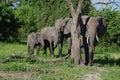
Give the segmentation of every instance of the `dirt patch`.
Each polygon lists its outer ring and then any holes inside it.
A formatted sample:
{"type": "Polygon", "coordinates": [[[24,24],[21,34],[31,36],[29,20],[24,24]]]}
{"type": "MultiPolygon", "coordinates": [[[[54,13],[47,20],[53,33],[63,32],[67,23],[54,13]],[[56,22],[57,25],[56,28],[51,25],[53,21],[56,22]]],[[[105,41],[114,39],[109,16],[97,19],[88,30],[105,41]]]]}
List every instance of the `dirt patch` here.
{"type": "Polygon", "coordinates": [[[36,73],[31,72],[33,73],[27,72],[1,72],[0,70],[0,79],[8,79],[6,80],[10,79],[13,80],[18,79],[22,80],[21,79],[23,80],[24,78],[24,80],[29,79],[36,73]]]}
{"type": "Polygon", "coordinates": [[[106,72],[108,70],[106,70],[102,67],[96,67],[94,66],[89,68],[91,69],[95,72],[94,73],[90,73],[85,75],[84,76],[82,80],[102,80],[101,76],[102,72],[106,72]]]}
{"type": "Polygon", "coordinates": [[[101,74],[99,73],[95,73],[93,74],[86,74],[83,80],[103,80],[101,78],[101,74]]]}

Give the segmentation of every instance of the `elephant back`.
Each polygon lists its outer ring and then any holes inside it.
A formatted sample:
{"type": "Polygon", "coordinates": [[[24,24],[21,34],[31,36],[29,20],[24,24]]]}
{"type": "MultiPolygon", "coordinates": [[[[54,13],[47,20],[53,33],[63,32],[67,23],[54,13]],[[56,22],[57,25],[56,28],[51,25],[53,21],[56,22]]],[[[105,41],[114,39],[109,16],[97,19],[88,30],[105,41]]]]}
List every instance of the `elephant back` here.
{"type": "Polygon", "coordinates": [[[56,39],[58,39],[58,32],[55,27],[49,27],[51,26],[47,27],[46,27],[41,30],[41,34],[43,35],[44,39],[45,39],[51,42],[55,40],[56,39]]]}

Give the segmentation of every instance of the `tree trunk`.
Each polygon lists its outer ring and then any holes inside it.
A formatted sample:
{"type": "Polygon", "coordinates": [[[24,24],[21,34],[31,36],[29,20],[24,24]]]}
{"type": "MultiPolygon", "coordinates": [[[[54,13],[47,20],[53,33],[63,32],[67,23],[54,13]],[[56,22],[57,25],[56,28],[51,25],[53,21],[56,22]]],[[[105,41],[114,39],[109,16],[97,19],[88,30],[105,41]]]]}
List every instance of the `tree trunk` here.
{"type": "MultiPolygon", "coordinates": [[[[67,2],[69,6],[71,13],[73,21],[71,29],[72,45],[71,50],[71,57],[73,58],[74,62],[74,63],[76,66],[82,64],[80,57],[80,43],[81,45],[80,40],[80,34],[78,34],[77,30],[79,26],[78,25],[78,18],[80,15],[82,7],[83,1],[84,0],[79,0],[78,7],[76,11],[76,13],[73,7],[73,5],[71,1],[72,0],[67,0],[67,2]]],[[[81,18],[81,17],[80,16],[80,18],[81,18]]],[[[80,31],[81,31],[81,30],[80,29],[80,31]]]]}
{"type": "Polygon", "coordinates": [[[76,19],[77,21],[77,17],[74,17],[73,19],[73,23],[71,29],[71,33],[72,41],[71,54],[72,59],[73,57],[74,63],[75,65],[79,65],[80,63],[80,43],[79,38],[77,32],[76,28],[77,30],[77,24],[76,26],[77,22],[76,19]]]}

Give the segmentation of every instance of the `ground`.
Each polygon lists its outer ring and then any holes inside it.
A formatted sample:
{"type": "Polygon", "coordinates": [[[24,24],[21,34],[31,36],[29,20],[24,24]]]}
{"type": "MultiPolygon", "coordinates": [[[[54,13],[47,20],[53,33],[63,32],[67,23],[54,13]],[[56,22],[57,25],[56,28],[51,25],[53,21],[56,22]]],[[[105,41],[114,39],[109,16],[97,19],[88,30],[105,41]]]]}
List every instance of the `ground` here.
{"type": "MultiPolygon", "coordinates": [[[[10,62],[6,63],[0,63],[0,80],[120,80],[120,51],[114,51],[114,49],[112,48],[97,47],[95,53],[93,66],[79,66],[75,67],[72,62],[70,57],[66,61],[58,63],[46,63],[41,61],[37,61],[35,62],[28,58],[29,59],[22,59],[20,60],[16,59],[12,59],[10,62]],[[113,51],[110,50],[113,49],[113,51]]],[[[27,52],[26,44],[16,43],[6,43],[0,42],[0,61],[1,61],[11,54],[13,53],[18,54],[23,54],[27,52]]],[[[50,57],[48,53],[48,55],[43,55],[41,50],[39,57],[42,59],[46,59],[56,58],[54,57],[50,57]]],[[[67,46],[64,46],[64,49],[63,51],[65,54],[67,46]]],[[[57,53],[57,50],[54,52],[57,53]]],[[[84,55],[83,53],[82,55],[84,55]]]]}

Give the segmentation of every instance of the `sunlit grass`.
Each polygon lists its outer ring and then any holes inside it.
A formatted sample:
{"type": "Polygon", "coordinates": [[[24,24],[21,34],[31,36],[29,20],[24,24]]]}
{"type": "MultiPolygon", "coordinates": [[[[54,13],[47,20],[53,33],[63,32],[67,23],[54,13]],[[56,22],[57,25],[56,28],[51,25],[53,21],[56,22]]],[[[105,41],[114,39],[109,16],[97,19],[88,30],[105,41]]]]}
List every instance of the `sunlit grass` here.
{"type": "MultiPolygon", "coordinates": [[[[120,78],[119,74],[120,74],[120,51],[113,53],[109,50],[107,51],[99,47],[97,47],[94,55],[94,62],[93,66],[80,66],[74,67],[73,63],[71,62],[71,58],[68,58],[66,61],[58,63],[48,63],[36,61],[36,62],[31,61],[31,59],[22,59],[20,60],[16,59],[12,59],[10,62],[2,64],[1,62],[0,65],[0,80],[22,80],[20,79],[25,80],[84,80],[88,77],[89,78],[88,74],[89,75],[92,76],[94,80],[94,76],[100,77],[101,79],[102,80],[119,80],[120,78]]],[[[8,56],[13,53],[16,54],[22,54],[27,53],[27,49],[26,44],[14,43],[6,43],[0,42],[0,61],[1,61],[8,56]]],[[[43,51],[40,52],[39,57],[44,59],[48,59],[55,58],[57,57],[53,57],[49,56],[49,49],[47,55],[44,54],[43,56],[43,51]]],[[[67,45],[66,43],[63,49],[64,54],[66,54],[67,50],[67,45]]],[[[55,51],[55,55],[57,55],[57,48],[55,51]]],[[[83,53],[82,55],[84,55],[83,53]]]]}

